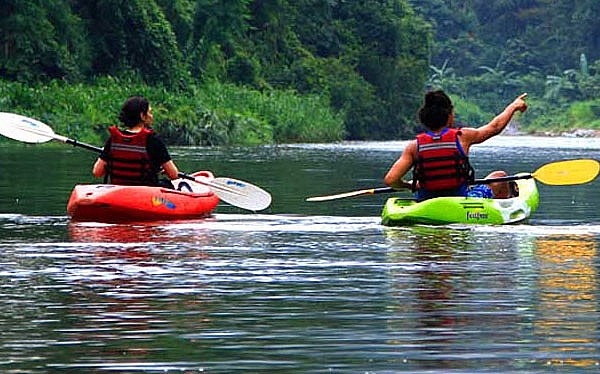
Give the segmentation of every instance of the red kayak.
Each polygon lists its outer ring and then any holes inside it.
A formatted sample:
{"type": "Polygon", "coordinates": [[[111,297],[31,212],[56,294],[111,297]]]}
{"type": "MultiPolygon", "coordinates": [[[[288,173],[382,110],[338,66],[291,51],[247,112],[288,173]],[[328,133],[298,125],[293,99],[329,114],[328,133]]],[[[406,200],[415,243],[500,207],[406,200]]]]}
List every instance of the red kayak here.
{"type": "MultiPolygon", "coordinates": [[[[129,186],[105,184],[76,185],[71,194],[66,210],[73,221],[88,221],[112,223],[191,219],[195,219],[210,216],[220,200],[208,186],[185,179],[177,179],[172,182],[177,189],[170,189],[161,187],[139,186],[129,186]]],[[[203,177],[209,180],[215,179],[210,171],[201,171],[191,174],[196,177],[203,177]]]]}

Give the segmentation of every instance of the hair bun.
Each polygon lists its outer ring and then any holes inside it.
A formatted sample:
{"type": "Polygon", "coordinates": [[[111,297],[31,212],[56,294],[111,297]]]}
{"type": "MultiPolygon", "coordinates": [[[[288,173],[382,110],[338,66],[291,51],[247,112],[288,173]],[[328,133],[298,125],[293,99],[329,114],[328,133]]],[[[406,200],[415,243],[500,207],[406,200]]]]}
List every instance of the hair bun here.
{"type": "Polygon", "coordinates": [[[447,95],[443,91],[440,90],[436,91],[429,91],[425,96],[424,104],[428,107],[436,106],[443,107],[447,107],[451,106],[450,101],[447,95]]]}
{"type": "Polygon", "coordinates": [[[434,105],[435,99],[435,92],[431,91],[430,91],[425,94],[424,102],[425,106],[429,107],[434,105]]]}
{"type": "Polygon", "coordinates": [[[418,114],[420,122],[430,129],[436,130],[446,125],[449,116],[452,111],[453,106],[451,101],[447,95],[441,90],[431,91],[425,93],[423,105],[419,110],[418,114]]]}

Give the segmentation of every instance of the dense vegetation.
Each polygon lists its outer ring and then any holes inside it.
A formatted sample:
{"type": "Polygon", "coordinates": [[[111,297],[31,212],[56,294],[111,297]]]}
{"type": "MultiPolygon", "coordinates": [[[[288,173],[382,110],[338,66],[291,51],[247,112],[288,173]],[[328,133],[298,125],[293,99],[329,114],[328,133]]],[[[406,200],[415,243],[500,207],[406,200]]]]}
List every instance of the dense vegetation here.
{"type": "MultiPolygon", "coordinates": [[[[0,76],[4,81],[2,110],[22,112],[48,119],[58,130],[113,120],[120,104],[129,93],[144,91],[153,102],[165,106],[157,125],[169,142],[203,144],[246,142],[324,141],[341,139],[392,138],[414,131],[413,114],[420,103],[418,98],[427,74],[430,37],[426,23],[415,15],[406,0],[333,2],[329,1],[247,0],[216,1],[212,0],[0,0],[0,76]],[[63,103],[71,108],[58,108],[40,101],[63,103]],[[25,101],[22,96],[28,87],[35,91],[25,101]]],[[[93,135],[83,132],[86,140],[93,135]]]]}
{"type": "Polygon", "coordinates": [[[486,121],[519,93],[528,91],[531,111],[520,118],[523,129],[599,127],[600,101],[600,3],[594,0],[571,1],[563,0],[355,0],[351,1],[319,0],[0,0],[0,110],[25,114],[48,123],[59,133],[96,143],[106,136],[105,126],[116,121],[116,112],[126,96],[139,93],[147,95],[157,110],[157,128],[171,144],[248,144],[356,139],[388,139],[411,136],[415,130],[415,114],[425,88],[443,88],[453,96],[460,121],[476,126],[486,121]]]}
{"type": "Polygon", "coordinates": [[[521,118],[526,131],[566,130],[576,128],[600,128],[600,6],[600,2],[593,0],[572,1],[568,0],[464,0],[460,1],[442,0],[410,1],[416,11],[434,26],[435,41],[428,85],[441,87],[452,93],[454,97],[477,106],[471,113],[488,113],[487,118],[521,92],[529,92],[530,111],[521,118]]]}

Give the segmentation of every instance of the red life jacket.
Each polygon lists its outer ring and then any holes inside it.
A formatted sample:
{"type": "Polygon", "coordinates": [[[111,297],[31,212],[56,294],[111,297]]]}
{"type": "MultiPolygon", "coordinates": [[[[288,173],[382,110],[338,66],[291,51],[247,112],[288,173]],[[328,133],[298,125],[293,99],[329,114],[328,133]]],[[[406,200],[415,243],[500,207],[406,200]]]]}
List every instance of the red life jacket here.
{"type": "Polygon", "coordinates": [[[116,126],[111,126],[109,130],[111,138],[110,151],[109,170],[110,180],[112,184],[127,185],[151,185],[155,184],[151,168],[150,157],[146,148],[148,136],[154,132],[150,129],[144,128],[136,134],[125,134],[119,130],[116,126]]]}
{"type": "Polygon", "coordinates": [[[417,135],[417,159],[414,167],[413,176],[413,180],[419,182],[419,187],[429,191],[433,191],[437,192],[444,191],[455,191],[466,186],[474,180],[474,171],[470,165],[468,158],[464,152],[458,138],[461,131],[453,128],[446,128],[439,134],[435,134],[428,132],[417,135]]]}

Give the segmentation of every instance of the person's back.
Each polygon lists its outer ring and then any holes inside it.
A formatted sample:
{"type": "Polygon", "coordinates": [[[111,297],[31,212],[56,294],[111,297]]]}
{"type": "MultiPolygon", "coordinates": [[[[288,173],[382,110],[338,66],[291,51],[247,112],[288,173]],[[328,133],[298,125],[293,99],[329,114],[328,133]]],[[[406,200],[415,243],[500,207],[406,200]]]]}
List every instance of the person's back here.
{"type": "Polygon", "coordinates": [[[140,96],[134,96],[127,99],[123,105],[119,118],[126,129],[122,130],[113,125],[109,129],[110,135],[100,156],[94,165],[93,172],[94,176],[99,177],[105,176],[112,184],[135,185],[147,185],[154,186],[161,185],[158,175],[161,169],[171,179],[178,178],[178,170],[171,158],[163,142],[151,128],[154,119],[151,107],[146,99],[140,96]]]}
{"type": "MultiPolygon", "coordinates": [[[[420,135],[414,140],[409,143],[398,160],[394,163],[384,178],[384,183],[392,188],[399,189],[410,187],[417,193],[417,199],[424,199],[440,196],[467,196],[492,198],[504,198],[511,197],[507,182],[492,183],[488,185],[479,185],[469,189],[468,186],[474,179],[468,160],[468,156],[471,145],[480,143],[500,133],[508,123],[515,111],[524,111],[528,107],[524,101],[526,94],[522,94],[516,99],[489,123],[479,128],[462,128],[458,130],[453,129],[454,117],[453,106],[448,96],[442,91],[435,91],[426,93],[423,105],[418,112],[420,122],[427,128],[426,135],[420,135]],[[433,156],[429,156],[429,161],[435,161],[436,157],[441,157],[441,163],[429,162],[427,166],[423,161],[423,144],[434,149],[433,156]],[[411,168],[414,168],[414,177],[412,183],[401,180],[411,168]],[[436,143],[436,139],[442,139],[443,135],[448,138],[442,144],[436,143]],[[453,166],[449,161],[454,155],[456,161],[453,166]],[[455,172],[455,178],[449,175],[455,172]],[[436,171],[437,166],[442,169],[436,171]]],[[[493,178],[506,175],[505,171],[494,171],[485,178],[493,178]]]]}
{"type": "Polygon", "coordinates": [[[158,178],[156,166],[152,162],[147,148],[149,136],[154,133],[150,129],[144,128],[137,132],[133,132],[126,130],[122,131],[115,126],[109,127],[110,137],[110,141],[105,148],[108,149],[108,172],[106,175],[112,184],[127,185],[158,185],[158,178]]]}
{"type": "Polygon", "coordinates": [[[418,201],[439,196],[465,196],[470,182],[474,180],[474,172],[470,165],[469,160],[463,150],[458,138],[460,131],[452,128],[445,128],[438,133],[428,131],[417,135],[417,155],[413,170],[413,184],[412,189],[416,191],[418,201]]]}

